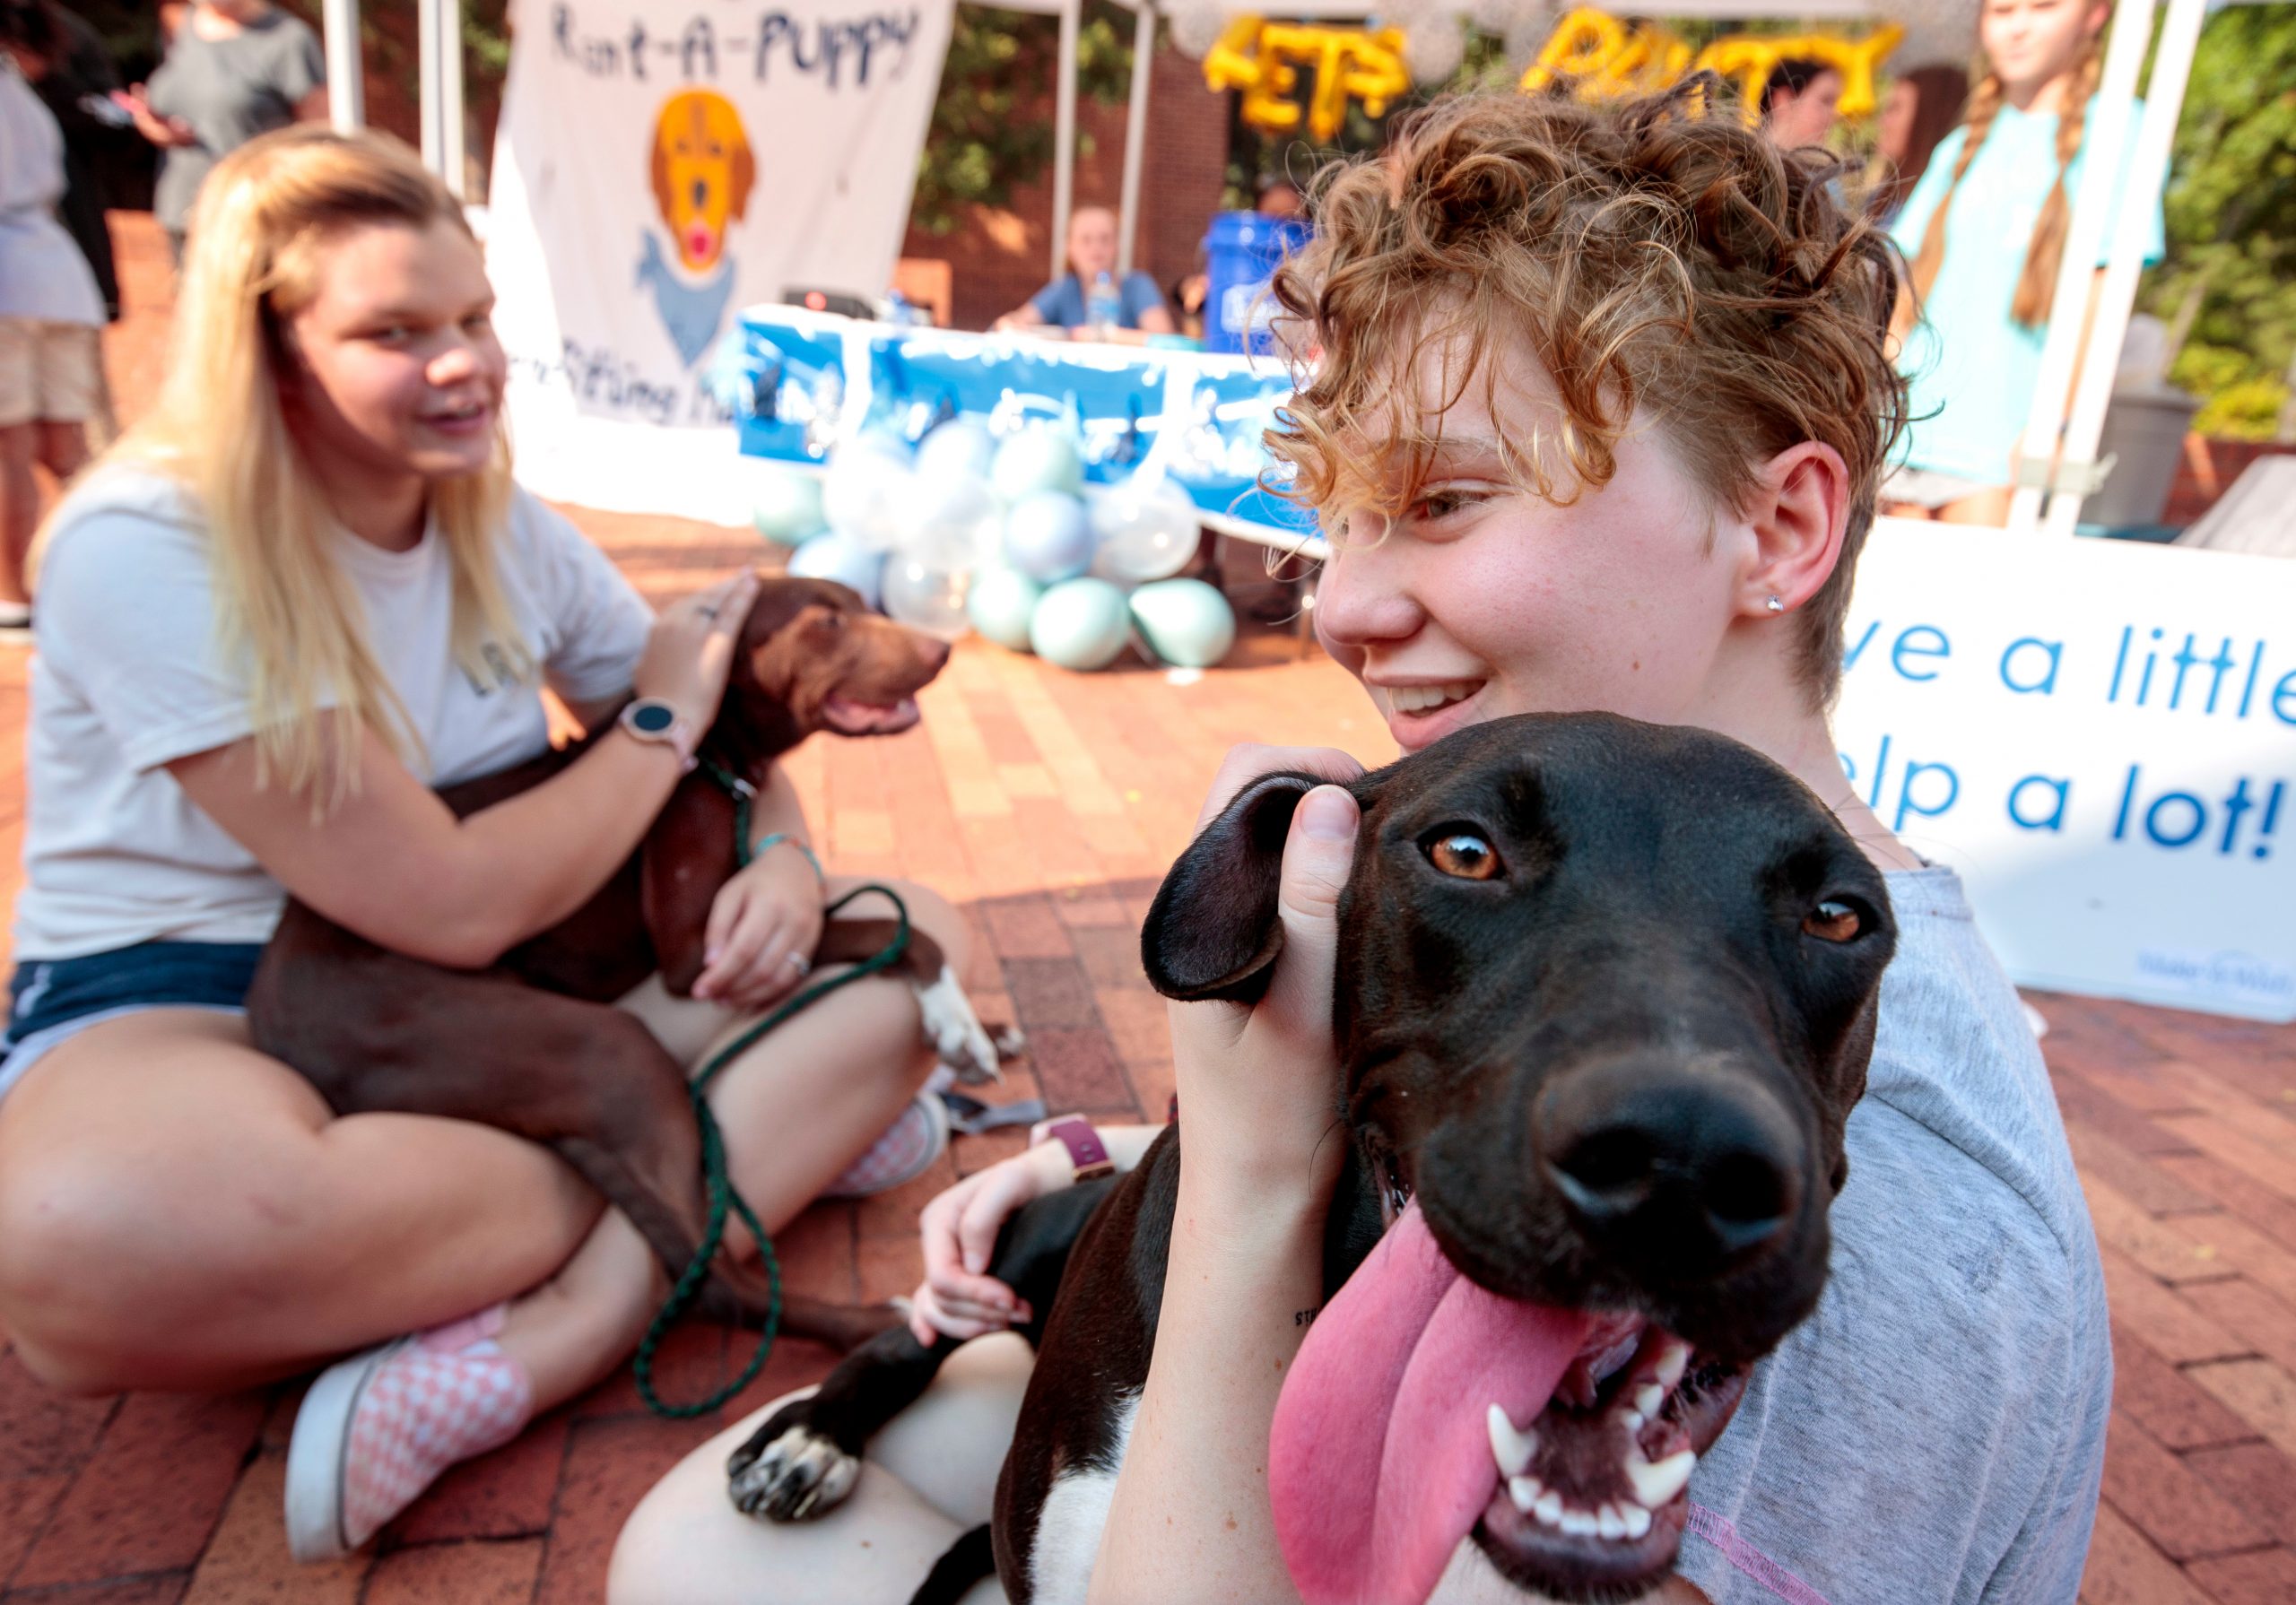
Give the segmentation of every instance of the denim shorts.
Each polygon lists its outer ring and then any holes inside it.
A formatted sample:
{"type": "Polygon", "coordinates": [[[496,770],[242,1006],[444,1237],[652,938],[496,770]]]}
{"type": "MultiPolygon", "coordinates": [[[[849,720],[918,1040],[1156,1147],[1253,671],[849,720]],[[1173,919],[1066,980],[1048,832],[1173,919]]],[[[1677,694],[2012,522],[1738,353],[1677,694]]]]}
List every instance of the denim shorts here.
{"type": "Polygon", "coordinates": [[[0,1066],[0,1097],[4,1095],[37,1059],[76,1033],[103,1020],[152,1008],[186,1007],[228,1012],[240,1011],[263,950],[263,944],[156,941],[96,954],[54,960],[27,959],[18,965],[10,983],[11,1010],[0,1066]]]}

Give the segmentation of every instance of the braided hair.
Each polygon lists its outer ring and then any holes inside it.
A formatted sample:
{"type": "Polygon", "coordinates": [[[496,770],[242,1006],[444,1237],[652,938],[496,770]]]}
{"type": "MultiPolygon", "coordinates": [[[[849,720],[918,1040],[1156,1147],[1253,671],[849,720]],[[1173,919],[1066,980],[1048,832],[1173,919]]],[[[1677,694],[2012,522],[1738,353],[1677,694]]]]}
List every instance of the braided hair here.
{"type": "MultiPolygon", "coordinates": [[[[2102,55],[2100,39],[2093,34],[2083,42],[2071,70],[2056,141],[2057,173],[2029,242],[2010,310],[2014,323],[2033,329],[2045,325],[2050,310],[2070,220],[2070,203],[2066,182],[2068,167],[2079,152],[2084,136],[2086,110],[2100,77],[2102,55]]],[[[1998,74],[1988,71],[1971,95],[1961,147],[1946,189],[1931,215],[1912,266],[1911,282],[1917,297],[1926,297],[1943,266],[1947,215],[1955,192],[1987,135],[2005,96],[1998,74]]]]}

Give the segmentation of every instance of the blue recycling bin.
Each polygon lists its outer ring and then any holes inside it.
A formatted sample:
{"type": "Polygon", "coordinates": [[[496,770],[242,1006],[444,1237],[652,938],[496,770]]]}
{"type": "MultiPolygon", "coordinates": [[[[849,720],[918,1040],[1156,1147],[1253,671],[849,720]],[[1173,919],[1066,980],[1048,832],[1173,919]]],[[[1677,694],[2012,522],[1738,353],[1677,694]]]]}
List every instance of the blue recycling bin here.
{"type": "Polygon", "coordinates": [[[1264,352],[1269,348],[1265,328],[1276,308],[1265,294],[1270,276],[1283,258],[1306,245],[1312,230],[1306,220],[1266,217],[1250,211],[1214,214],[1205,239],[1208,287],[1205,308],[1205,344],[1207,351],[1230,353],[1264,352]]]}

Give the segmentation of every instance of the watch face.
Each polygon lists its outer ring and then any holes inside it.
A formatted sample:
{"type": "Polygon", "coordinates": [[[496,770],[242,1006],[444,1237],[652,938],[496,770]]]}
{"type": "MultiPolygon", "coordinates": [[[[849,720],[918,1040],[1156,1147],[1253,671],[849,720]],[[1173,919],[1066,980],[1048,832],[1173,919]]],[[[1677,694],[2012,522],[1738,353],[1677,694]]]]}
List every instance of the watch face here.
{"type": "Polygon", "coordinates": [[[632,723],[639,731],[649,734],[665,733],[672,728],[676,717],[674,711],[666,705],[657,702],[644,702],[633,706],[631,716],[632,723]]]}

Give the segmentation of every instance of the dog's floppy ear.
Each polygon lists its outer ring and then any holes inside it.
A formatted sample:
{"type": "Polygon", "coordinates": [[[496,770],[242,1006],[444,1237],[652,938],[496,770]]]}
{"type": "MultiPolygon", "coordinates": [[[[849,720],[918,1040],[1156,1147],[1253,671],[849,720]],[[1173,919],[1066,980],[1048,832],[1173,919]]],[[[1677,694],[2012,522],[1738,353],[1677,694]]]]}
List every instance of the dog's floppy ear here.
{"type": "Polygon", "coordinates": [[[1143,967],[1152,987],[1167,997],[1186,1001],[1213,999],[1256,1003],[1265,992],[1283,939],[1278,903],[1281,863],[1292,814],[1301,796],[1324,781],[1312,774],[1282,773],[1264,776],[1241,791],[1198,835],[1161,882],[1142,931],[1143,967]]]}
{"type": "Polygon", "coordinates": [[[673,201],[669,173],[669,117],[672,107],[676,103],[674,100],[665,104],[657,120],[650,157],[650,184],[658,213],[665,222],[674,225],[673,201]]]}
{"type": "Polygon", "coordinates": [[[729,215],[734,221],[744,219],[747,203],[755,180],[755,161],[744,131],[736,120],[730,155],[729,195],[730,198],[729,215]]]}

